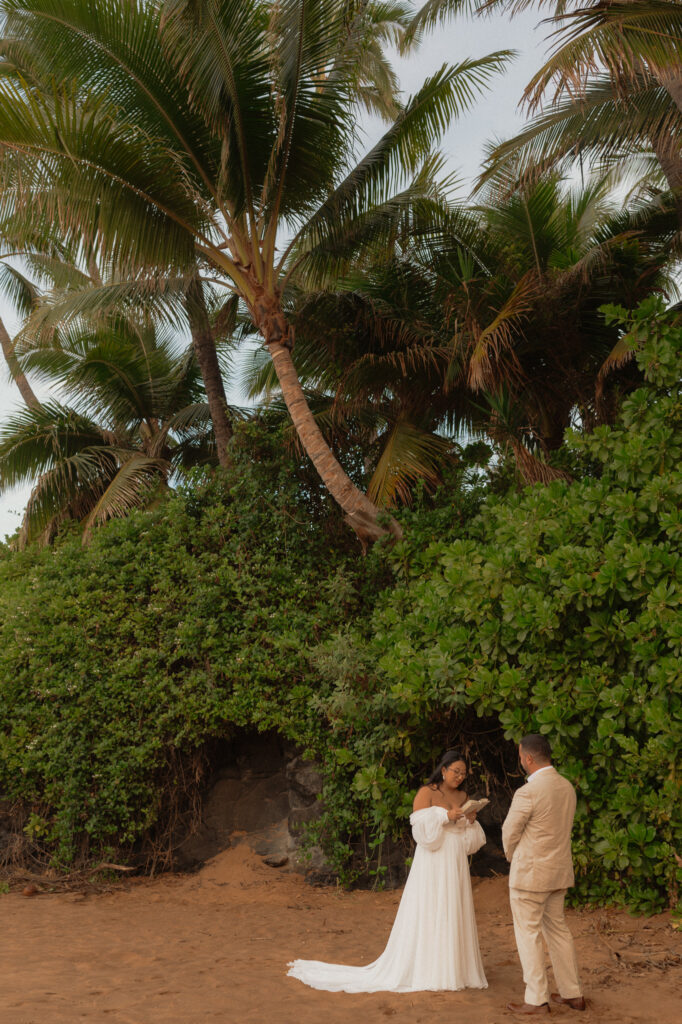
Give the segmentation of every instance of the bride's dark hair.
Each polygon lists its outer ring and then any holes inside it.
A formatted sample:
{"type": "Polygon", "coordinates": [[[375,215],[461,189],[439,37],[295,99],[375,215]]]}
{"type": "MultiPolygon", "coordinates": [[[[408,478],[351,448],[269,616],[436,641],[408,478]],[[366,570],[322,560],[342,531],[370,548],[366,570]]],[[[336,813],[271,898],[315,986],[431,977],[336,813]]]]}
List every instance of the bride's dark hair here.
{"type": "Polygon", "coordinates": [[[459,750],[453,749],[445,752],[437,766],[427,781],[427,785],[438,785],[442,780],[442,771],[454,762],[461,761],[466,764],[466,759],[463,753],[459,750]]]}

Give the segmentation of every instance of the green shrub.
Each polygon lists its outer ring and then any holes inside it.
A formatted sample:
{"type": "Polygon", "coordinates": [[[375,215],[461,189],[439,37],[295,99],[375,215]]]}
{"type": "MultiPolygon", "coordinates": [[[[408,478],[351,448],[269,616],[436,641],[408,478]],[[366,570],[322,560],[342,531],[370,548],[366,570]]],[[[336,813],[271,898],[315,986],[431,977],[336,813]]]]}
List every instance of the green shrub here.
{"type": "Polygon", "coordinates": [[[468,723],[463,735],[473,736],[472,712],[488,723],[498,720],[511,740],[536,730],[551,738],[558,766],[576,785],[579,797],[574,843],[580,896],[622,900],[646,912],[676,899],[682,873],[674,855],[682,850],[682,511],[682,331],[649,302],[627,326],[647,383],[626,399],[618,425],[570,436],[568,444],[589,469],[584,479],[490,499],[458,540],[432,538],[429,544],[417,526],[391,556],[400,582],[384,595],[374,615],[371,638],[341,636],[321,655],[320,666],[334,686],[331,694],[317,699],[333,737],[327,757],[327,817],[320,828],[339,860],[351,851],[339,838],[361,824],[377,838],[403,828],[414,786],[422,780],[454,722],[468,723]]]}
{"type": "Polygon", "coordinates": [[[214,738],[229,737],[239,728],[275,729],[307,748],[321,728],[309,705],[318,680],[308,661],[308,650],[349,617],[356,618],[387,578],[380,565],[361,561],[343,523],[310,474],[282,455],[283,438],[253,424],[242,427],[231,470],[175,496],[154,513],[137,513],[97,531],[85,548],[78,533],[64,538],[53,548],[3,553],[0,562],[0,794],[30,810],[25,832],[64,865],[133,845],[160,821],[175,789],[182,786],[183,758],[214,738]]]}

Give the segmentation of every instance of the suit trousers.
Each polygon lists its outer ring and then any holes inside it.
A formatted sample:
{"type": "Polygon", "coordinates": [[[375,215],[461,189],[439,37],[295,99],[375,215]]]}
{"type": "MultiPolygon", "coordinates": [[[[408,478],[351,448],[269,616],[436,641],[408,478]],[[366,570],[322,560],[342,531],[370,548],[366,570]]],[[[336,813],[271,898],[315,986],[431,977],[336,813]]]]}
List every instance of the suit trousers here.
{"type": "Polygon", "coordinates": [[[565,889],[548,892],[534,892],[510,888],[510,900],[517,946],[526,986],[525,1002],[536,1006],[549,1002],[550,996],[542,938],[544,937],[548,949],[559,994],[564,998],[576,998],[582,995],[573,938],[564,918],[564,907],[565,889]]]}

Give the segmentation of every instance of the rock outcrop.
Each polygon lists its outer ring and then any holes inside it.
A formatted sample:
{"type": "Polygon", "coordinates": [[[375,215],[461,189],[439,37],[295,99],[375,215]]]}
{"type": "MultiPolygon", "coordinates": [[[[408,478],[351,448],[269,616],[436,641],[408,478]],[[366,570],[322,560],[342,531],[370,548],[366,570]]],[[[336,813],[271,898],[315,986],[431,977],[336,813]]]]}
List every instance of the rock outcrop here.
{"type": "Polygon", "coordinates": [[[223,763],[217,766],[204,798],[201,822],[193,833],[180,839],[174,850],[174,866],[180,869],[192,869],[227,847],[246,841],[270,866],[301,872],[312,882],[327,881],[333,876],[320,847],[306,848],[304,843],[305,825],[318,817],[321,811],[322,778],[318,771],[275,734],[243,736],[226,749],[223,763]]]}

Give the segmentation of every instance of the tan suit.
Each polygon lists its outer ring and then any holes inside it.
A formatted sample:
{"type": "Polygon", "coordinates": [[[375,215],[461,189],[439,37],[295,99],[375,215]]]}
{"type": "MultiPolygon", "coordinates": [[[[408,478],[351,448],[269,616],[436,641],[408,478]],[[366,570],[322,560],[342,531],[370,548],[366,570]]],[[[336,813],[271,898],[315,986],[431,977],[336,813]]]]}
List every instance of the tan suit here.
{"type": "Polygon", "coordinates": [[[564,919],[564,901],[566,889],[574,884],[570,839],[576,804],[576,796],[572,784],[549,766],[533,773],[526,784],[515,792],[502,832],[505,855],[511,863],[509,885],[516,940],[526,986],[525,1002],[536,1005],[549,1002],[549,991],[542,937],[546,940],[560,996],[575,999],[582,995],[572,936],[564,919]]]}

